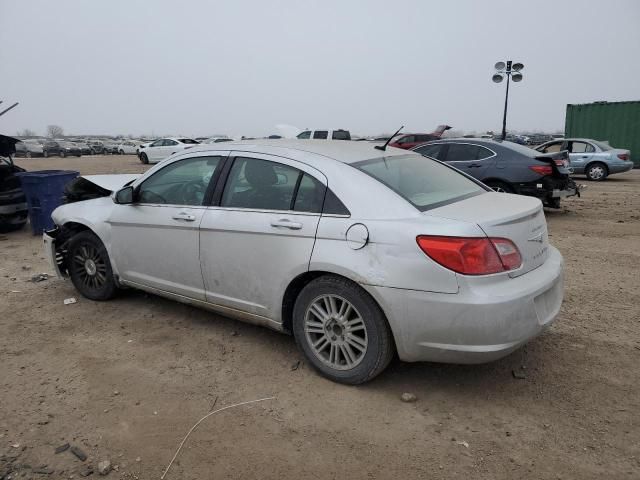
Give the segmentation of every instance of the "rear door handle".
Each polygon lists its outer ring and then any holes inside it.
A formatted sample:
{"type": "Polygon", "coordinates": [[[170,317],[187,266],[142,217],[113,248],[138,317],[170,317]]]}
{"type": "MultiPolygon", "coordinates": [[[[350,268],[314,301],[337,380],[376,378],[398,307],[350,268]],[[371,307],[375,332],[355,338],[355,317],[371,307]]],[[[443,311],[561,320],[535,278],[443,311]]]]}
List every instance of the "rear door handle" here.
{"type": "Polygon", "coordinates": [[[185,212],[181,212],[172,216],[173,219],[183,221],[192,222],[196,220],[196,216],[185,212]]]}
{"type": "Polygon", "coordinates": [[[298,230],[302,229],[303,225],[302,223],[296,222],[286,219],[278,219],[280,220],[275,220],[271,222],[271,226],[273,227],[280,228],[287,228],[293,230],[298,230]]]}

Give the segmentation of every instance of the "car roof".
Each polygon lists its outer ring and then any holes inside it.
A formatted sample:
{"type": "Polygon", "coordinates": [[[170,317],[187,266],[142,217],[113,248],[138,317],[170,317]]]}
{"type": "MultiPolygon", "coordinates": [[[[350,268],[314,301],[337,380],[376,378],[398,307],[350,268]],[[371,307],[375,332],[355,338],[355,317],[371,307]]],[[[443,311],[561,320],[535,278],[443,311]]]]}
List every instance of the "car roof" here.
{"type": "MultiPolygon", "coordinates": [[[[314,140],[280,139],[271,140],[266,139],[259,140],[226,142],[215,144],[197,145],[186,150],[183,152],[202,152],[219,150],[223,151],[234,150],[252,152],[255,148],[256,152],[286,157],[296,160],[300,159],[313,166],[313,157],[322,157],[348,164],[375,158],[405,155],[414,153],[406,150],[389,147],[384,151],[378,150],[370,142],[356,142],[341,140],[314,140]]],[[[319,164],[323,161],[318,159],[319,164]]]]}

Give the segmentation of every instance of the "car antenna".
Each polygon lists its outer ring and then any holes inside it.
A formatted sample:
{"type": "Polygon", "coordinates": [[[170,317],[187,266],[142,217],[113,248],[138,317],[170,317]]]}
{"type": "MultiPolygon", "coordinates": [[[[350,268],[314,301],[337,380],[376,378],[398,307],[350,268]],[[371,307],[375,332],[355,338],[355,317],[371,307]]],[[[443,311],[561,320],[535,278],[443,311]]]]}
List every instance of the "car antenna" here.
{"type": "Polygon", "coordinates": [[[405,126],[401,126],[393,135],[391,135],[385,143],[384,145],[380,146],[381,145],[376,145],[374,148],[379,150],[386,151],[386,148],[390,142],[404,127],[405,126]]]}

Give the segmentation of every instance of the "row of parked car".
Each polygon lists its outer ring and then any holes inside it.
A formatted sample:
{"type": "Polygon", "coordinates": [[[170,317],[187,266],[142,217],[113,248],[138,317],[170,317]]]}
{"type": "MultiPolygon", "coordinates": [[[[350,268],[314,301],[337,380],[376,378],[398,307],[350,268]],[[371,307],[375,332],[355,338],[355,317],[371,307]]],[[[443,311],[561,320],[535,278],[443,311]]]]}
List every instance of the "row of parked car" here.
{"type": "Polygon", "coordinates": [[[62,157],[73,156],[107,154],[136,154],[137,148],[142,142],[134,140],[120,141],[122,142],[112,141],[92,140],[76,139],[72,140],[66,139],[26,139],[17,143],[15,147],[15,157],[41,157],[58,156],[62,157]]]}

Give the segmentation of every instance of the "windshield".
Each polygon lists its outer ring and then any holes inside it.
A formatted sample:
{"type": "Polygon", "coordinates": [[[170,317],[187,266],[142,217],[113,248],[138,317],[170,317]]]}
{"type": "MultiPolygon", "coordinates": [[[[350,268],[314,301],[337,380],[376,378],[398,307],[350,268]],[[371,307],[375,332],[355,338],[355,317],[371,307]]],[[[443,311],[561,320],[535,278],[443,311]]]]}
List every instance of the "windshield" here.
{"type": "Polygon", "coordinates": [[[427,210],[487,192],[482,186],[453,169],[435,160],[413,154],[408,155],[385,157],[362,161],[353,164],[353,166],[376,179],[397,193],[421,211],[427,210]]]}
{"type": "Polygon", "coordinates": [[[613,149],[607,142],[599,141],[592,141],[592,143],[599,147],[602,151],[608,151],[613,149]]]}

